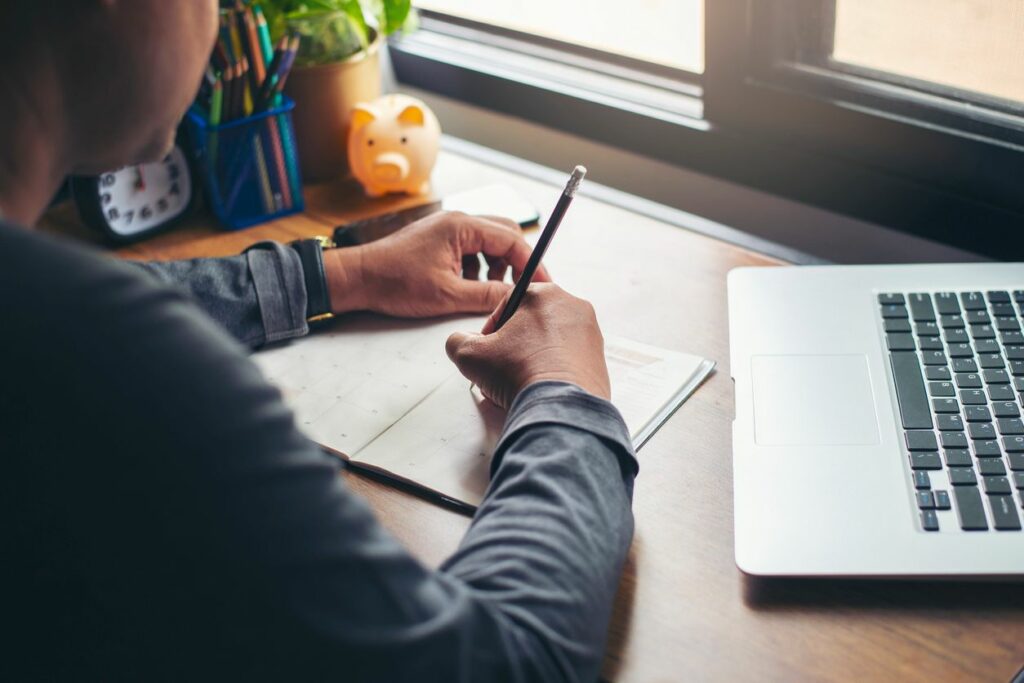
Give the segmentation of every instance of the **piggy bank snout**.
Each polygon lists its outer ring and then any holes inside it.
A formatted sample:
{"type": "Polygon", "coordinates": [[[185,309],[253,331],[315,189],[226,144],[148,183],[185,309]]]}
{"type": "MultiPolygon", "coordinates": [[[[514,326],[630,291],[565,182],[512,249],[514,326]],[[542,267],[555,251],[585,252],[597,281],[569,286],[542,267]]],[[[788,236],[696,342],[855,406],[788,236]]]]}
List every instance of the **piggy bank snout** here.
{"type": "Polygon", "coordinates": [[[395,182],[403,180],[408,177],[410,170],[410,165],[407,157],[397,152],[382,153],[373,160],[373,176],[379,180],[387,182],[395,182]]]}

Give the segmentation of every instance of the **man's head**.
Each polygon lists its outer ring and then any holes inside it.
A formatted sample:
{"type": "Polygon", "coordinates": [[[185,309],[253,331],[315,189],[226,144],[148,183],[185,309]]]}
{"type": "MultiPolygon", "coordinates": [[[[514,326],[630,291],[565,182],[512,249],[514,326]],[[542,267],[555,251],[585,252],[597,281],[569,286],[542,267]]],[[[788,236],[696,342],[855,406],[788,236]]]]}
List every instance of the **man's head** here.
{"type": "Polygon", "coordinates": [[[45,103],[32,105],[63,129],[63,151],[73,171],[95,173],[127,164],[157,159],[168,151],[175,129],[195,94],[217,31],[217,0],[13,0],[0,25],[0,41],[7,41],[0,62],[24,90],[43,86],[52,91],[45,103]]]}

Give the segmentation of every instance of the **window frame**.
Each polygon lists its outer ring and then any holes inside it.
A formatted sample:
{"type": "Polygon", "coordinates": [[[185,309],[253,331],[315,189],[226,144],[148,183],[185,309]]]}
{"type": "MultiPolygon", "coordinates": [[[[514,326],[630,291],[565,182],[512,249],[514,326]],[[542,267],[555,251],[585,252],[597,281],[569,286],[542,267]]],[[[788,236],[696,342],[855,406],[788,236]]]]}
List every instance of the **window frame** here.
{"type": "Polygon", "coordinates": [[[844,65],[814,66],[810,56],[831,55],[832,30],[820,32],[810,53],[779,53],[778,27],[794,17],[818,18],[817,26],[834,26],[823,13],[834,12],[834,0],[709,0],[705,5],[705,73],[695,74],[424,10],[421,32],[391,40],[392,61],[399,82],[745,185],[996,258],[1024,260],[1024,238],[1008,239],[1024,222],[1024,127],[1015,116],[1008,121],[964,117],[957,105],[916,83],[878,77],[844,65]],[[578,69],[582,81],[594,80],[600,87],[575,89],[564,82],[507,68],[511,59],[548,60],[559,68],[578,69]],[[652,107],[631,95],[644,87],[679,109],[652,107]],[[489,59],[467,59],[466,50],[497,49],[489,59]]]}

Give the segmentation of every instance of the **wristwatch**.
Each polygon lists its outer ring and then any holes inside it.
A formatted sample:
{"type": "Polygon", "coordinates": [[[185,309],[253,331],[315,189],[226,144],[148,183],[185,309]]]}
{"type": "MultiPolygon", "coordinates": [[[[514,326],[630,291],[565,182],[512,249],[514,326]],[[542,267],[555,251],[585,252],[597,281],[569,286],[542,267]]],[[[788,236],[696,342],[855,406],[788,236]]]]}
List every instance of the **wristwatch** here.
{"type": "Polygon", "coordinates": [[[319,236],[313,238],[294,241],[288,245],[296,251],[302,264],[307,294],[307,300],[306,319],[308,323],[313,324],[331,319],[335,316],[331,310],[329,293],[323,259],[323,250],[336,248],[336,243],[328,236],[319,236]]]}

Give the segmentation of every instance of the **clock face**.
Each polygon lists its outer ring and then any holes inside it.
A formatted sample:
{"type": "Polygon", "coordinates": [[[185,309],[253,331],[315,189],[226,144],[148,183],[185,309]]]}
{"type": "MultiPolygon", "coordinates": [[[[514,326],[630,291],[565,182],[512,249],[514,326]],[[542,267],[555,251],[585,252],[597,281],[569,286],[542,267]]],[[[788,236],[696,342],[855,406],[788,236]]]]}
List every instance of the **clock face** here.
{"type": "Polygon", "coordinates": [[[184,153],[176,145],[170,154],[160,162],[128,167],[102,175],[98,180],[99,205],[104,221],[116,235],[127,237],[146,232],[174,220],[187,210],[191,202],[193,190],[192,179],[184,153]]]}

